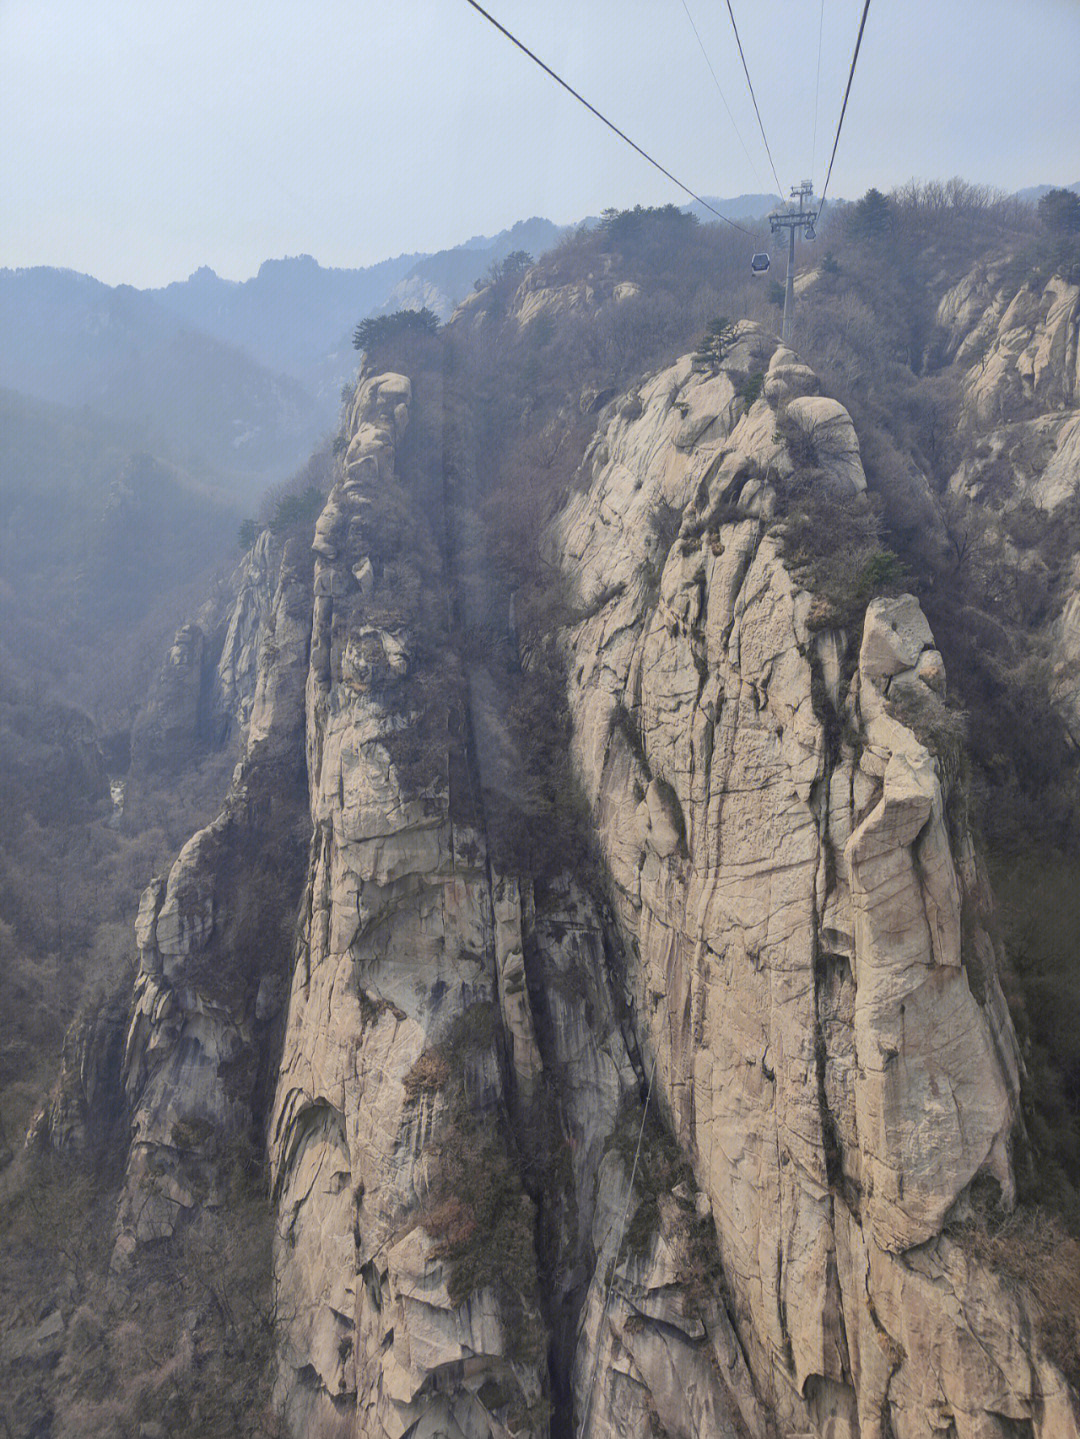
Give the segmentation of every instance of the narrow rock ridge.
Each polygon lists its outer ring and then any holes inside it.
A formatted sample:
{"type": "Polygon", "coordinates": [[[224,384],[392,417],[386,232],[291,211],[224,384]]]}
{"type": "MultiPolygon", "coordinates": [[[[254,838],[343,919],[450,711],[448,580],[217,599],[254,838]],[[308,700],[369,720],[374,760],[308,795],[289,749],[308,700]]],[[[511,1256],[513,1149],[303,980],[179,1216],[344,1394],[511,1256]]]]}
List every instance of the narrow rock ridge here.
{"type": "MultiPolygon", "coordinates": [[[[425,1432],[479,1432],[487,1414],[536,1410],[545,1395],[543,1348],[514,1340],[513,1331],[540,1326],[533,1293],[526,1292],[512,1317],[491,1284],[481,1284],[455,1303],[439,1243],[421,1221],[445,1198],[431,1184],[445,1130],[462,1123],[442,1089],[451,1063],[459,1064],[471,1121],[485,1132],[484,1154],[506,1149],[510,1073],[523,1089],[536,1077],[535,1044],[523,995],[520,894],[489,871],[482,832],[451,817],[448,737],[429,733],[410,678],[418,668],[433,595],[438,594],[441,499],[398,471],[397,453],[409,421],[412,386],[404,376],[382,374],[360,384],[353,410],[343,472],[318,523],[307,722],[313,844],[282,1059],[270,1130],[271,1169],[279,1216],[278,1277],[286,1313],[278,1391],[294,1433],[403,1435],[422,1419],[425,1432]],[[393,563],[395,522],[407,526],[409,551],[427,553],[426,592],[403,585],[393,563]],[[412,745],[413,765],[400,756],[412,745]]],[[[477,1135],[453,1131],[444,1142],[466,1143],[477,1135]]],[[[519,1196],[527,1229],[529,1199],[519,1196]]]]}
{"type": "Polygon", "coordinates": [[[484,808],[518,764],[493,669],[451,643],[461,492],[426,455],[454,400],[400,374],[363,375],[347,418],[343,467],[315,530],[315,574],[291,542],[276,565],[262,541],[226,633],[217,684],[246,744],[224,811],[145,893],[139,922],[140,970],[123,1071],[134,1125],[115,1256],[119,1267],[221,1192],[221,1148],[265,1125],[276,1207],[277,1402],[292,1434],[395,1439],[425,1436],[821,1435],[836,1438],[1067,1439],[1078,1434],[1071,1392],[1037,1344],[1029,1302],[979,1262],[955,1228],[977,1180],[1012,1205],[1020,1061],[997,976],[988,894],[949,757],[942,658],[913,596],[874,600],[860,636],[821,627],[821,608],[787,568],[775,519],[796,429],[812,444],[823,482],[855,497],[866,487],[853,423],[795,355],[748,325],[715,374],[682,360],[607,407],[575,490],[543,539],[571,592],[577,619],[561,632],[576,764],[593,822],[601,870],[543,878],[500,871],[484,808]],[[758,371],[765,384],[749,409],[737,390],[758,371]]]}

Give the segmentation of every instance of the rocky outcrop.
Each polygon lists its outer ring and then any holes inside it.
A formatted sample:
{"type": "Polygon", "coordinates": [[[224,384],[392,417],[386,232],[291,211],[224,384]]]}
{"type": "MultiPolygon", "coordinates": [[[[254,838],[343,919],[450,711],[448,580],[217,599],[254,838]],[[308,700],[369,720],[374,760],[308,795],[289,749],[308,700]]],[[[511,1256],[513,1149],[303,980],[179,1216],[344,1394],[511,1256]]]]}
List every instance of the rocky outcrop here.
{"type": "Polygon", "coordinates": [[[276,566],[267,538],[255,551],[224,639],[216,683],[245,735],[243,758],[222,813],[145,893],[139,921],[140,968],[123,1069],[134,1126],[115,1259],[121,1264],[220,1199],[225,1151],[265,1124],[275,1218],[276,1402],[291,1433],[390,1439],[419,1436],[813,1435],[839,1439],[1066,1439],[1077,1432],[1068,1386],[1040,1346],[1032,1302],[988,1269],[962,1235],[975,1187],[1011,1207],[1021,1061],[997,978],[989,893],[964,816],[941,655],[914,596],[873,600],[859,634],[833,628],[785,562],[784,491],[803,466],[855,505],[867,485],[852,419],[794,354],[747,325],[713,374],[682,360],[607,407],[576,488],[544,536],[545,558],[566,583],[573,618],[555,638],[565,664],[574,753],[597,844],[596,862],[534,875],[506,862],[488,819],[523,765],[506,713],[506,671],[461,640],[467,467],[453,448],[454,395],[435,418],[431,376],[363,375],[349,410],[341,469],[316,528],[314,576],[291,543],[276,566]],[[747,406],[744,377],[761,371],[761,397],[747,406]],[[432,426],[451,457],[432,466],[432,426]]]}
{"type": "Polygon", "coordinates": [[[178,629],[147,704],[137,718],[132,735],[132,762],[138,769],[179,769],[190,763],[199,744],[208,740],[207,689],[212,663],[207,655],[204,632],[197,624],[187,623],[178,629]]]}
{"type": "MultiPolygon", "coordinates": [[[[178,772],[205,754],[230,742],[242,748],[250,720],[258,686],[260,646],[271,628],[282,560],[281,542],[268,528],[244,557],[224,591],[204,604],[196,620],[180,627],[146,703],[132,730],[132,761],[137,771],[178,772]]],[[[277,683],[281,668],[266,665],[266,683],[277,683]]]]}
{"type": "MultiPolygon", "coordinates": [[[[999,1281],[959,1257],[941,1229],[977,1174],[992,1174],[1010,1203],[1009,1144],[1017,1113],[1018,1063],[1010,1022],[993,971],[993,947],[976,907],[981,884],[943,762],[926,746],[939,712],[943,670],[926,623],[912,598],[871,606],[855,675],[844,683],[846,636],[810,628],[811,599],[788,576],[776,538],[753,513],[767,508],[752,484],[743,486],[740,517],[712,529],[708,518],[730,494],[730,472],[750,458],[767,470],[774,422],[765,399],[737,418],[726,405],[725,376],[703,382],[683,364],[642,389],[642,416],[614,421],[594,452],[594,483],[559,517],[553,541],[590,616],[567,636],[576,752],[604,847],[643,1049],[655,1059],[661,1101],[713,1213],[736,1332],[763,1400],[787,1429],[849,1435],[1002,1434],[1021,1419],[1042,1435],[1058,1432],[1047,1417],[1065,1386],[1036,1356],[1026,1375],[1011,1369],[1015,1340],[971,1317],[999,1281]],[[648,796],[660,788],[686,842],[655,842],[648,796]],[[664,508],[683,516],[679,535],[664,554],[646,517],[664,508]],[[712,415],[689,450],[679,444],[687,412],[702,413],[708,385],[712,415]],[[974,1350],[986,1355],[984,1381],[959,1356],[974,1350]]],[[[617,1433],[619,1402],[613,1386],[592,1396],[592,1433],[617,1433]]]]}
{"type": "Polygon", "coordinates": [[[66,1033],[61,1056],[60,1072],[47,1101],[32,1123],[26,1142],[32,1148],[47,1147],[61,1154],[97,1158],[105,1146],[116,1139],[116,1131],[123,1114],[120,1077],[128,1015],[125,1004],[116,996],[106,1000],[94,1000],[80,1011],[66,1033]]]}
{"type": "MultiPolygon", "coordinates": [[[[224,617],[211,611],[202,616],[204,628],[223,631],[209,701],[215,733],[223,737],[232,734],[246,736],[259,682],[260,647],[274,623],[273,617],[282,561],[282,547],[274,533],[266,528],[243,559],[233,580],[231,603],[224,617]]],[[[283,672],[280,665],[266,666],[266,683],[278,683],[283,672]]]]}
{"type": "Polygon", "coordinates": [[[522,970],[520,893],[491,873],[482,830],[463,819],[464,802],[451,786],[447,734],[426,732],[428,718],[409,684],[429,621],[423,597],[400,587],[387,515],[411,512],[413,527],[437,526],[441,505],[397,464],[412,397],[409,380],[392,374],[370,378],[358,388],[342,480],[333,488],[316,532],[315,611],[307,694],[308,757],[314,839],[271,1131],[271,1160],[279,1220],[278,1275],[289,1320],[283,1336],[279,1394],[294,1432],[382,1435],[446,1432],[532,1433],[545,1388],[532,1252],[530,1202],[519,1186],[497,1217],[501,1236],[518,1231],[527,1251],[517,1293],[509,1293],[477,1253],[470,1257],[481,1278],[463,1282],[450,1256],[462,1243],[477,1249],[497,1242],[496,1233],[477,1232],[476,1211],[439,1176],[449,1163],[442,1146],[472,1146],[473,1162],[512,1171],[510,1083],[525,1094],[537,1076],[522,970]]]}
{"type": "MultiPolygon", "coordinates": [[[[1045,515],[1041,527],[1048,536],[1069,516],[1080,494],[1080,288],[1056,274],[1043,284],[1028,284],[1013,296],[996,270],[976,270],[942,298],[937,320],[948,338],[946,352],[955,359],[961,378],[961,426],[967,440],[964,457],[950,483],[952,492],[1006,514],[1024,504],[1045,515]]],[[[1051,694],[1074,735],[1080,725],[1080,581],[1073,566],[1058,582],[1047,620],[1037,617],[1052,668],[1051,694]]],[[[1047,567],[1037,549],[1010,544],[1007,561],[1017,573],[1028,575],[1035,595],[1047,587],[1047,567]]]]}
{"type": "Polygon", "coordinates": [[[1054,275],[1043,286],[1025,285],[1006,303],[1006,293],[988,277],[974,274],[944,296],[938,308],[938,321],[950,334],[954,356],[965,371],[966,406],[981,428],[1024,420],[1038,413],[1075,407],[1080,393],[1080,370],[1078,366],[1077,333],[1080,322],[1080,287],[1054,275]]]}
{"type": "MultiPolygon", "coordinates": [[[[272,1082],[270,1037],[285,997],[295,915],[305,857],[302,676],[306,671],[310,607],[309,561],[302,545],[294,542],[282,554],[273,603],[259,625],[257,675],[245,752],[220,816],[186,843],[166,880],[153,879],[143,896],[136,928],[139,963],[123,1065],[123,1083],[132,1124],[127,1175],[120,1203],[117,1259],[132,1255],[143,1242],[173,1234],[177,1226],[220,1193],[229,1163],[249,1145],[272,1082]]],[[[249,597],[242,586],[237,608],[241,615],[249,597]]]]}
{"type": "Polygon", "coordinates": [[[938,308],[938,323],[947,337],[946,352],[954,359],[961,374],[962,423],[971,437],[967,454],[953,481],[953,489],[978,497],[984,494],[997,502],[1017,491],[1050,512],[1075,494],[1080,477],[1077,432],[1080,391],[1080,288],[1056,275],[1040,286],[1024,286],[1010,300],[999,276],[977,270],[945,295],[938,308]]]}

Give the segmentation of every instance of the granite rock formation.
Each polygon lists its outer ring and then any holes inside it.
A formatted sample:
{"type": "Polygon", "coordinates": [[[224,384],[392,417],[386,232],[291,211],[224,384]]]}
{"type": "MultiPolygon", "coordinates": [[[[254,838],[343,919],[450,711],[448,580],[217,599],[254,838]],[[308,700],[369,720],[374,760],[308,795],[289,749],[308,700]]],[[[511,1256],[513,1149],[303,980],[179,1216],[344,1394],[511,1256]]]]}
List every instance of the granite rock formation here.
{"type": "MultiPolygon", "coordinates": [[[[222,1157],[241,1137],[266,1133],[276,1225],[277,1403],[292,1434],[386,1439],[564,1434],[817,1435],[831,1439],[1065,1439],[1078,1433],[1074,1395],[1042,1346],[1031,1299],[990,1270],[962,1239],[975,1188],[1012,1206],[1021,1060],[998,980],[991,897],[968,824],[948,727],[944,666],[917,600],[906,593],[872,601],[860,634],[832,627],[784,553],[781,495],[805,437],[822,483],[854,502],[866,487],[855,426],[798,357],[747,325],[714,374],[681,360],[607,405],[575,488],[543,536],[544,556],[567,588],[569,619],[551,639],[565,670],[574,764],[589,815],[596,865],[539,876],[506,866],[487,822],[495,788],[512,786],[517,759],[494,664],[453,645],[443,624],[460,555],[456,498],[422,469],[408,439],[428,401],[404,374],[363,374],[348,416],[341,470],[316,528],[314,573],[295,541],[276,554],[265,536],[248,563],[214,669],[216,702],[243,733],[243,754],[221,816],[187,843],[169,876],[146,890],[138,926],[140,969],[123,1068],[132,1133],[114,1264],[219,1203],[222,1157]],[[761,371],[761,395],[747,406],[741,380],[761,371]]],[[[172,666],[189,716],[195,659],[172,666]]],[[[963,294],[949,311],[972,322],[978,299],[963,294]]]]}

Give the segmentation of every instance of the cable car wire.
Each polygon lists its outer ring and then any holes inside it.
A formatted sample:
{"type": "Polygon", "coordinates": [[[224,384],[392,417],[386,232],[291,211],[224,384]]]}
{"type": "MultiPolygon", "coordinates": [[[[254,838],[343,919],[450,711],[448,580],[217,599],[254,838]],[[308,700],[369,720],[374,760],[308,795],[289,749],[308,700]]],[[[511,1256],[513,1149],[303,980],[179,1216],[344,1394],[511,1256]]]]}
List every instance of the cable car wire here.
{"type": "Polygon", "coordinates": [[[771,169],[782,201],[784,191],[779,180],[764,128],[755,93],[753,88],[732,7],[731,0],[727,0],[727,7],[733,28],[747,83],[757,118],[759,127],[768,157],[771,169]]]}
{"type": "Polygon", "coordinates": [[[812,177],[816,164],[816,143],[818,128],[820,85],[823,26],[824,0],[820,0],[819,23],[815,93],[814,119],[813,130],[811,167],[810,173],[812,177]]]}
{"type": "Polygon", "coordinates": [[[681,0],[682,6],[714,82],[736,135],[749,162],[759,184],[763,184],[761,177],[739,130],[705,46],[685,0],[681,0]]]}
{"type": "Polygon", "coordinates": [[[475,0],[465,0],[468,4],[612,131],[681,190],[712,214],[733,228],[745,234],[751,234],[749,230],[724,215],[695,191],[681,181],[634,141],[594,106],[496,19],[475,0]]]}
{"type": "Polygon", "coordinates": [[[865,0],[853,55],[829,165],[819,204],[819,215],[823,208],[839,140],[841,130],[845,115],[868,12],[870,0],[865,0]]]}

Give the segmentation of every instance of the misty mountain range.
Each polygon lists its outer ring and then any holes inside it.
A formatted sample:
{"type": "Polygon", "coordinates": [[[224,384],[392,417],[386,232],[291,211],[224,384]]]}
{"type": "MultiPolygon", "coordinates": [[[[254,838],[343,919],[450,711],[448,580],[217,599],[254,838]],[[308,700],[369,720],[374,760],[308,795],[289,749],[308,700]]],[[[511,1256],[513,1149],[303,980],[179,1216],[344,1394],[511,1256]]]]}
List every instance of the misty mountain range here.
{"type": "MultiPolygon", "coordinates": [[[[6,339],[0,358],[0,388],[122,423],[133,443],[242,504],[296,470],[336,422],[341,386],[356,370],[351,329],[364,316],[426,305],[445,320],[494,262],[519,249],[538,257],[570,229],[536,216],[493,236],[476,236],[446,251],[403,255],[356,269],[325,268],[309,255],[267,260],[250,280],[231,282],[204,265],[186,279],[155,289],[109,286],[77,272],[43,267],[0,270],[0,328],[6,339]]],[[[774,193],[707,198],[709,204],[735,220],[758,220],[781,202],[774,193]]],[[[1018,194],[1034,203],[1051,187],[1036,185],[1018,194]]],[[[704,220],[713,218],[702,205],[686,207],[704,220]]]]}

